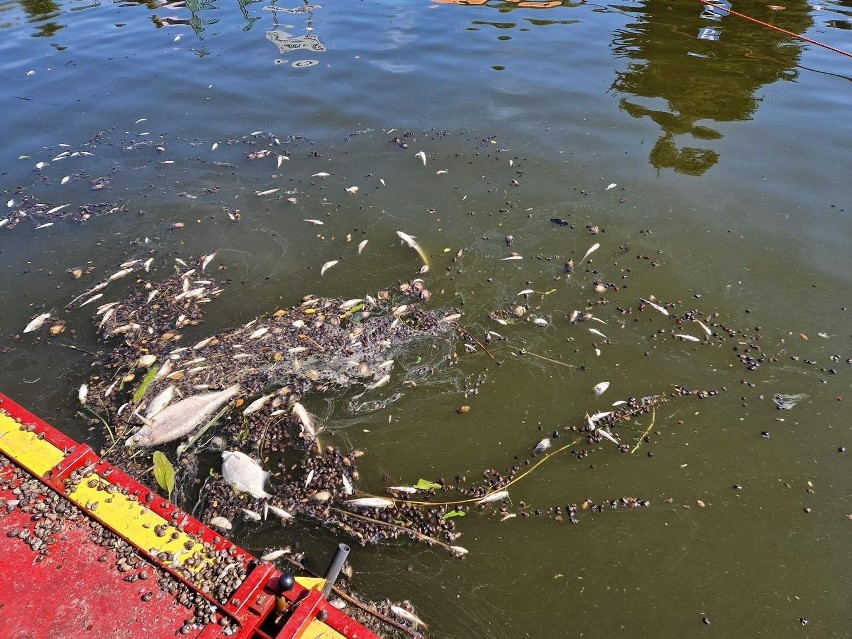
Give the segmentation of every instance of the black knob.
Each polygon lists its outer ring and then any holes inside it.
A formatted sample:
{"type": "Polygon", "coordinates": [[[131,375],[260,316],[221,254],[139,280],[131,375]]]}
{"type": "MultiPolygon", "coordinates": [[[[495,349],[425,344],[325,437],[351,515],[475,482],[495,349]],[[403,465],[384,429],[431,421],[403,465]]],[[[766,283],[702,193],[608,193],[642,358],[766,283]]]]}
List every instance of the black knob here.
{"type": "Polygon", "coordinates": [[[285,572],[281,574],[278,581],[278,585],[281,592],[286,592],[290,590],[294,587],[295,583],[295,579],[293,575],[285,572]]]}

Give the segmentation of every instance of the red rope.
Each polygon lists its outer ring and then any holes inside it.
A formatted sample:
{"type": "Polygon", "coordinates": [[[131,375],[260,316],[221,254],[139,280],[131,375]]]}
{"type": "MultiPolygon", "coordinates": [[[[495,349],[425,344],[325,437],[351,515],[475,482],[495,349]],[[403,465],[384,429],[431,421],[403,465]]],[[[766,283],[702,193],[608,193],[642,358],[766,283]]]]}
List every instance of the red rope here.
{"type": "Polygon", "coordinates": [[[737,12],[720,5],[715,4],[708,0],[699,0],[704,4],[719,10],[724,11],[735,16],[758,24],[804,41],[827,49],[834,52],[844,55],[848,57],[852,57],[852,53],[840,49],[809,38],[800,34],[795,33],[754,18],[737,12]]]}

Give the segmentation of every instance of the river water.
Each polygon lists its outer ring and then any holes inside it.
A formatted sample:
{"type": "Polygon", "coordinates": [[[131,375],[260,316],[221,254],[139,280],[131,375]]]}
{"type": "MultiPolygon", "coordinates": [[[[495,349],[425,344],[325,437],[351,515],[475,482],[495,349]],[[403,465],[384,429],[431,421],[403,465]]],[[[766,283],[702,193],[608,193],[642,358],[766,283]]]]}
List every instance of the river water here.
{"type": "MultiPolygon", "coordinates": [[[[355,586],[366,598],[410,599],[433,637],[671,637],[707,633],[727,637],[848,637],[852,621],[850,534],[852,527],[852,430],[847,405],[852,399],[852,190],[848,158],[852,135],[852,64],[850,58],[729,14],[716,20],[696,2],[438,4],[425,2],[131,2],[0,1],[3,220],[0,236],[0,389],[74,435],[101,443],[75,415],[76,389],[89,373],[90,356],[66,347],[99,349],[87,310],[64,311],[65,304],[128,259],[151,256],[164,276],[174,259],[216,252],[232,283],[211,307],[199,337],[295,302],[307,293],[353,298],[416,276],[421,262],[394,232],[412,233],[431,255],[430,307],[463,309],[462,326],[482,341],[494,330],[487,352],[459,353],[458,366],[440,365],[442,349],[409,357],[439,362],[434,374],[412,387],[400,376],[363,399],[402,398],[382,411],[353,414],[346,393],[306,398],[341,446],[362,448],[361,488],[380,494],[385,483],[468,476],[525,462],[536,441],[622,399],[672,391],[673,385],[720,391],[714,398],[676,398],[619,435],[636,452],[624,454],[606,441],[586,459],[557,454],[511,489],[512,510],[531,514],[506,521],[474,509],[457,523],[469,555],[462,562],[437,549],[407,544],[354,549],[355,586]],[[33,316],[49,311],[67,323],[63,334],[20,333],[33,316]],[[15,216],[27,200],[52,208],[68,204],[74,220],[15,216]],[[733,329],[701,342],[704,331],[695,321],[675,326],[672,317],[694,310],[698,319],[733,329]],[[627,496],[650,501],[648,508],[585,510],[581,506],[627,496]],[[489,316],[526,303],[524,320],[503,327],[489,316]],[[557,522],[548,509],[578,504],[578,525],[557,522]],[[569,312],[585,308],[607,323],[569,323],[569,312]],[[775,394],[803,395],[791,409],[778,409],[775,394]],[[673,313],[667,317],[639,301],[653,296],[673,313]],[[273,157],[248,160],[248,151],[275,147],[273,157]],[[93,270],[78,281],[68,274],[74,267],[93,270]],[[592,387],[605,380],[611,387],[597,398],[592,387]],[[580,257],[596,242],[601,246],[583,265],[580,257]],[[81,206],[97,213],[80,223],[81,206]],[[322,278],[320,265],[339,260],[322,278]]],[[[735,4],[733,10],[849,52],[852,48],[852,2],[735,4]]],[[[298,543],[322,564],[335,538],[310,524],[237,530],[236,540],[254,549],[298,543]]]]}

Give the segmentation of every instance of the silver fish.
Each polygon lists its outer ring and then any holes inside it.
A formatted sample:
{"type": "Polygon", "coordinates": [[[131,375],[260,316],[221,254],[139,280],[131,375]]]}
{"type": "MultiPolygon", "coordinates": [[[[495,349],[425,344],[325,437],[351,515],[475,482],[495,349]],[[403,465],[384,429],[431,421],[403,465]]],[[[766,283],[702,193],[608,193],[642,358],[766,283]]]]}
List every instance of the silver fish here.
{"type": "Polygon", "coordinates": [[[39,329],[50,316],[50,312],[39,315],[29,322],[25,328],[24,327],[23,333],[31,332],[39,329]]]}
{"type": "Polygon", "coordinates": [[[583,257],[579,262],[581,264],[593,253],[600,248],[600,244],[599,243],[595,243],[589,248],[583,257]]]}
{"type": "Polygon", "coordinates": [[[150,420],[151,419],[165,408],[172,401],[176,389],[174,385],[170,385],[153,398],[148,405],[145,417],[150,420]]]}
{"type": "Polygon", "coordinates": [[[88,392],[88,387],[86,384],[82,384],[78,391],[78,398],[81,403],[84,404],[86,403],[88,392]]]}
{"type": "Polygon", "coordinates": [[[215,257],[216,253],[214,252],[204,257],[201,265],[201,269],[203,272],[206,268],[215,257]]]}
{"type": "Polygon", "coordinates": [[[292,409],[302,424],[302,430],[303,434],[312,439],[316,438],[317,434],[312,417],[304,407],[298,402],[293,404],[292,409]]]}
{"type": "Polygon", "coordinates": [[[321,276],[323,276],[326,271],[337,264],[339,260],[332,260],[323,264],[321,268],[321,276]]]}
{"type": "Polygon", "coordinates": [[[222,470],[223,480],[239,492],[246,492],[257,498],[267,498],[273,496],[264,490],[264,485],[270,473],[263,470],[255,460],[239,451],[225,451],[221,454],[223,459],[222,470]]]}
{"type": "Polygon", "coordinates": [[[500,490],[493,493],[489,494],[475,502],[477,504],[483,504],[502,500],[508,498],[509,494],[507,490],[500,490]]]}
{"type": "Polygon", "coordinates": [[[418,491],[418,489],[411,486],[390,486],[387,490],[409,494],[416,494],[418,491]]]}
{"type": "Polygon", "coordinates": [[[396,231],[396,233],[405,244],[417,251],[423,261],[425,266],[429,266],[429,261],[428,256],[422,248],[416,241],[416,237],[400,231],[396,231]]]}
{"type": "Polygon", "coordinates": [[[258,522],[256,521],[261,521],[262,517],[258,512],[245,508],[240,508],[244,514],[247,520],[258,522]]]}
{"type": "Polygon", "coordinates": [[[217,516],[212,518],[209,522],[211,526],[218,528],[222,530],[231,530],[233,527],[231,523],[227,518],[221,516],[217,516]]]}
{"type": "Polygon", "coordinates": [[[358,248],[358,254],[360,255],[366,246],[368,242],[366,239],[359,243],[358,248]]]}
{"type": "Polygon", "coordinates": [[[593,334],[608,340],[608,337],[600,331],[596,329],[591,328],[587,330],[593,334]]]}
{"type": "Polygon", "coordinates": [[[246,416],[250,415],[258,411],[273,397],[275,393],[271,393],[263,396],[254,401],[245,408],[242,415],[246,416]]]}
{"type": "Polygon", "coordinates": [[[417,153],[414,156],[421,159],[424,166],[426,166],[426,157],[425,152],[421,151],[417,153]]]}
{"type": "Polygon", "coordinates": [[[285,548],[268,552],[261,556],[261,560],[266,561],[273,561],[283,556],[292,552],[290,548],[285,548]]]}
{"type": "Polygon", "coordinates": [[[391,612],[400,618],[410,623],[415,626],[423,626],[424,628],[428,628],[427,624],[420,619],[415,615],[402,607],[394,605],[390,607],[391,612]]]}
{"type": "Polygon", "coordinates": [[[238,394],[240,386],[236,384],[221,391],[192,396],[171,405],[161,411],[150,420],[134,435],[127,439],[126,445],[152,446],[173,441],[190,433],[213,414],[224,404],[238,394]]]}
{"type": "Polygon", "coordinates": [[[601,396],[609,387],[610,383],[605,381],[599,383],[594,386],[593,390],[596,396],[601,396]]]}
{"type": "Polygon", "coordinates": [[[368,497],[362,498],[351,499],[346,502],[350,505],[356,507],[383,508],[390,508],[394,507],[395,502],[391,499],[379,497],[368,497]]]}
{"type": "Polygon", "coordinates": [[[271,504],[265,504],[265,511],[267,510],[280,519],[283,523],[287,521],[291,520],[295,517],[291,513],[281,508],[271,504]]]}
{"type": "Polygon", "coordinates": [[[669,317],[669,312],[663,307],[649,300],[643,298],[639,298],[641,302],[645,303],[664,315],[669,317]]]}
{"type": "Polygon", "coordinates": [[[700,342],[700,339],[691,335],[685,334],[673,333],[672,336],[679,339],[687,341],[696,342],[700,342]]]}
{"type": "Polygon", "coordinates": [[[551,441],[549,438],[545,438],[538,442],[533,451],[533,456],[537,456],[537,455],[541,454],[551,446],[551,441]]]}
{"type": "Polygon", "coordinates": [[[461,557],[468,554],[468,550],[460,546],[450,546],[449,548],[454,555],[461,557]]]}

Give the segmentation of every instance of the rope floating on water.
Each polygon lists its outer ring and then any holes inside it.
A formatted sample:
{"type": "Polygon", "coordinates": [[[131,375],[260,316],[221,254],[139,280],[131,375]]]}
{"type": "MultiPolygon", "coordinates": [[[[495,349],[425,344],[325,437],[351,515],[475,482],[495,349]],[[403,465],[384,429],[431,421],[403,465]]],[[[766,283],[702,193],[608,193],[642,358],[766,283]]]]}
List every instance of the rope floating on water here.
{"type": "Polygon", "coordinates": [[[843,50],[796,33],[773,25],[768,23],[714,3],[709,0],[699,0],[702,4],[738,17],[793,37],[843,55],[848,57],[852,57],[852,53],[843,50]]]}

